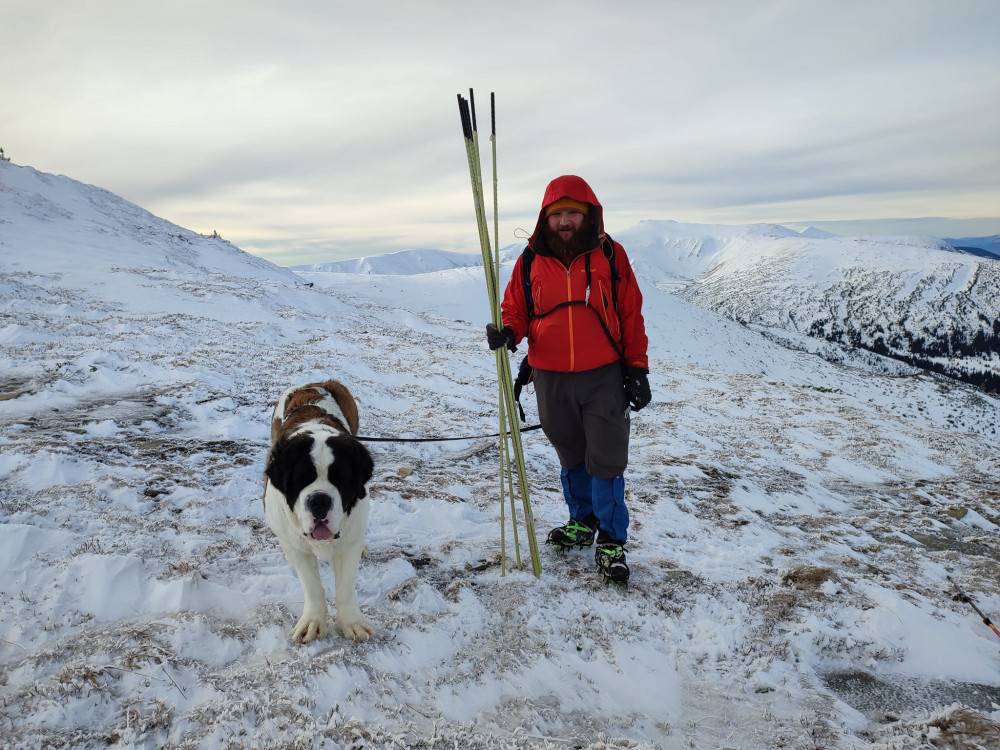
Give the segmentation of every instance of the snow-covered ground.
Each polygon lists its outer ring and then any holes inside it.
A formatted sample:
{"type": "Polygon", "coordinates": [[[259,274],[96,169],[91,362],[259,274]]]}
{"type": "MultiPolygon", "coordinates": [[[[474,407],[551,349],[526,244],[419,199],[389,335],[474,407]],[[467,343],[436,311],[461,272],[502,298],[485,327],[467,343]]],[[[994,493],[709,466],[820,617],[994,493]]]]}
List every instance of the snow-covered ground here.
{"type": "MultiPolygon", "coordinates": [[[[839,366],[809,352],[821,344],[784,331],[744,327],[674,295],[678,270],[635,247],[650,336],[654,403],[634,418],[628,485],[633,583],[627,593],[598,584],[590,554],[544,555],[540,581],[525,572],[499,576],[495,445],[489,439],[437,445],[376,444],[368,552],[359,575],[361,605],[379,633],[365,645],[332,637],[304,647],[287,640],[301,606],[301,591],[263,520],[260,496],[271,403],[290,384],[330,375],[347,383],[359,399],[365,435],[481,434],[495,430],[495,373],[481,333],[486,314],[481,272],[473,266],[416,275],[296,274],[170,224],[102,190],[0,163],[0,563],[0,737],[14,747],[490,747],[835,748],[998,747],[1000,735],[1000,641],[947,592],[952,574],[989,614],[1000,615],[1000,402],[966,385],[844,350],[839,366]]],[[[537,431],[524,438],[539,534],[565,518],[554,453],[537,431]]]]}

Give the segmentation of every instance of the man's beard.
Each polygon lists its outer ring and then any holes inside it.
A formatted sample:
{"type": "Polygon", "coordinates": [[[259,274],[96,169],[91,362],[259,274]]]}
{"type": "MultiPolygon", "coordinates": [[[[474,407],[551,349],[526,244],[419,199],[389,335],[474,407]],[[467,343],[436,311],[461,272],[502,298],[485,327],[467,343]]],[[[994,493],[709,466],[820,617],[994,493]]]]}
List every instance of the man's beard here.
{"type": "Polygon", "coordinates": [[[594,248],[598,242],[596,231],[589,214],[579,228],[567,240],[563,240],[557,231],[553,231],[547,224],[543,225],[543,234],[549,249],[553,254],[567,264],[575,257],[594,248]]]}

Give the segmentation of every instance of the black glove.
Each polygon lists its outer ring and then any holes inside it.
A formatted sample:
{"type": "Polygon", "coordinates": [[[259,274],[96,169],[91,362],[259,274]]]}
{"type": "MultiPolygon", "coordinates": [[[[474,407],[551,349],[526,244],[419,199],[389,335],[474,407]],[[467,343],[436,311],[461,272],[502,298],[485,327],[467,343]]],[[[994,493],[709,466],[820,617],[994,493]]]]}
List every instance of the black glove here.
{"type": "Polygon", "coordinates": [[[626,366],[624,377],[624,385],[627,399],[633,411],[639,411],[651,402],[651,391],[648,379],[648,370],[643,368],[626,366]]]}
{"type": "Polygon", "coordinates": [[[516,346],[514,342],[515,336],[513,330],[509,327],[505,327],[501,330],[491,323],[486,325],[486,334],[489,347],[492,351],[506,345],[510,351],[516,351],[516,346]]]}

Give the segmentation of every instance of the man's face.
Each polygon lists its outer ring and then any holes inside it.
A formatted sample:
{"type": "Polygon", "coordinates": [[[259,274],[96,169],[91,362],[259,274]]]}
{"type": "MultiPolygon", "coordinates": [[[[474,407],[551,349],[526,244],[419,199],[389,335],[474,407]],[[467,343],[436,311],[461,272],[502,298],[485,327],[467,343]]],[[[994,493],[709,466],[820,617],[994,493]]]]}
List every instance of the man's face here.
{"type": "Polygon", "coordinates": [[[578,210],[572,209],[566,209],[552,213],[547,218],[547,222],[549,230],[560,238],[564,243],[568,243],[573,236],[581,227],[585,219],[585,215],[578,210]]]}

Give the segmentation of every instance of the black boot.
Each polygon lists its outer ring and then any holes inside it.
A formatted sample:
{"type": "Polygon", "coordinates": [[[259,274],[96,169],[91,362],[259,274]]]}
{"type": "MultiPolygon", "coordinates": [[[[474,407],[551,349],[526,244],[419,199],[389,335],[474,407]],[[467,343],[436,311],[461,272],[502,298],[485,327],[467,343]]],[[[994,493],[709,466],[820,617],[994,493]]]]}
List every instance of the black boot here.
{"type": "Polygon", "coordinates": [[[619,584],[627,584],[629,579],[630,571],[627,564],[624,546],[614,541],[598,541],[595,553],[595,559],[599,573],[603,576],[605,582],[611,582],[619,584]]]}
{"type": "Polygon", "coordinates": [[[550,531],[546,540],[548,544],[553,544],[563,549],[588,547],[592,545],[597,534],[596,521],[592,526],[588,523],[590,519],[586,521],[571,520],[567,524],[555,528],[550,531]]]}

